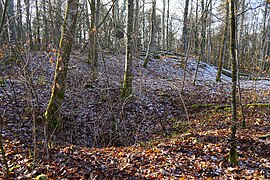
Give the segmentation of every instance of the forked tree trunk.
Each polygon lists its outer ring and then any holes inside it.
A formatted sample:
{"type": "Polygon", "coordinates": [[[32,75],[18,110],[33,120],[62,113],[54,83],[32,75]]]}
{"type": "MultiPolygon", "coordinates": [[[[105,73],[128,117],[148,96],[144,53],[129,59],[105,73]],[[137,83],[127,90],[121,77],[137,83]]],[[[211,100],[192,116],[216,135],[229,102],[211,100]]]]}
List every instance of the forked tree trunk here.
{"type": "Polygon", "coordinates": [[[79,0],[68,0],[67,8],[62,31],[61,39],[59,45],[59,50],[56,64],[56,68],[54,78],[51,97],[45,112],[44,116],[48,124],[47,124],[50,129],[57,128],[61,127],[61,123],[60,118],[62,106],[64,98],[66,82],[68,70],[68,66],[72,47],[73,43],[73,38],[76,26],[77,12],[79,0]]]}

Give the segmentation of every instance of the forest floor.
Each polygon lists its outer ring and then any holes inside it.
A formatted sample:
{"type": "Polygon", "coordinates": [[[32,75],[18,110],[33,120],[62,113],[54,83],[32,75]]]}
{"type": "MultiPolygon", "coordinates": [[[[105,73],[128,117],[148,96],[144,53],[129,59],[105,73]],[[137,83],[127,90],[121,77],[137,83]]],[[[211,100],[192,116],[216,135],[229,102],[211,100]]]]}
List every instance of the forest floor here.
{"type": "MultiPolygon", "coordinates": [[[[189,58],[184,90],[181,94],[183,81],[184,67],[180,57],[172,57],[168,56],[150,61],[147,69],[141,67],[143,60],[138,58],[133,60],[134,72],[134,95],[124,100],[119,97],[124,71],[124,55],[115,55],[108,52],[100,53],[99,68],[98,76],[94,77],[90,67],[86,62],[87,55],[75,51],[71,57],[64,104],[62,111],[63,123],[63,128],[59,131],[48,132],[41,118],[50,97],[55,65],[55,56],[51,53],[40,52],[23,55],[23,60],[15,63],[1,62],[0,71],[0,79],[1,85],[0,92],[1,132],[10,179],[32,179],[43,173],[51,179],[270,179],[270,137],[265,136],[270,132],[270,113],[269,106],[245,106],[252,103],[270,103],[270,81],[266,80],[253,81],[241,79],[242,101],[247,128],[241,128],[241,118],[239,110],[237,137],[238,165],[232,167],[228,161],[231,117],[230,107],[230,78],[222,75],[222,82],[216,83],[215,78],[217,71],[214,66],[201,62],[199,68],[198,76],[193,86],[193,78],[197,63],[196,59],[189,58]],[[36,137],[36,155],[34,156],[34,137],[36,137]],[[33,123],[35,119],[36,121],[35,135],[33,135],[33,123]]],[[[6,172],[3,154],[0,154],[0,179],[4,177],[6,172]]]]}

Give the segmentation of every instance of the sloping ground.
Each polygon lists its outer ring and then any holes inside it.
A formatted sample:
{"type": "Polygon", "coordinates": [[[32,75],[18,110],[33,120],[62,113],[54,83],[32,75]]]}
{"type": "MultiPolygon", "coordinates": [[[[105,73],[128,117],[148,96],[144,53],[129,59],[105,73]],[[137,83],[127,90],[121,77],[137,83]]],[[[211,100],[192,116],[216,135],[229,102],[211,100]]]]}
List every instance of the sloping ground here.
{"type": "MultiPolygon", "coordinates": [[[[194,108],[193,104],[200,105],[210,104],[217,105],[230,105],[230,78],[222,76],[222,83],[215,83],[216,68],[204,63],[200,64],[196,86],[192,85],[194,73],[197,61],[191,58],[188,63],[184,94],[181,96],[180,91],[182,86],[183,66],[178,59],[163,58],[149,62],[148,69],[141,68],[142,60],[134,60],[134,98],[123,100],[119,98],[121,84],[124,67],[124,55],[116,56],[104,53],[100,55],[99,73],[98,78],[93,78],[84,54],[73,53],[71,61],[63,113],[63,132],[47,132],[48,145],[45,141],[44,132],[44,126],[41,122],[37,127],[38,151],[37,159],[33,165],[33,153],[32,126],[33,112],[31,96],[24,82],[26,75],[21,71],[27,68],[33,75],[34,88],[38,95],[39,110],[35,105],[34,111],[37,118],[42,114],[50,95],[50,86],[53,79],[54,64],[49,62],[50,54],[39,53],[25,56],[25,66],[11,66],[8,70],[2,67],[1,75],[5,81],[0,90],[1,104],[0,108],[4,123],[2,127],[2,134],[11,177],[15,179],[30,179],[42,173],[53,179],[176,179],[180,178],[187,179],[195,178],[200,179],[212,178],[217,179],[270,179],[270,171],[269,152],[270,146],[269,139],[260,137],[268,133],[270,128],[269,115],[269,108],[251,108],[245,109],[248,129],[239,129],[237,136],[239,159],[239,165],[233,168],[229,166],[228,160],[230,129],[230,113],[228,109],[217,110],[210,107],[202,108],[194,108]]],[[[242,81],[243,87],[243,103],[260,102],[269,102],[269,81],[256,81],[256,87],[254,81],[242,81]]],[[[4,177],[5,168],[1,160],[0,177],[4,177]]]]}

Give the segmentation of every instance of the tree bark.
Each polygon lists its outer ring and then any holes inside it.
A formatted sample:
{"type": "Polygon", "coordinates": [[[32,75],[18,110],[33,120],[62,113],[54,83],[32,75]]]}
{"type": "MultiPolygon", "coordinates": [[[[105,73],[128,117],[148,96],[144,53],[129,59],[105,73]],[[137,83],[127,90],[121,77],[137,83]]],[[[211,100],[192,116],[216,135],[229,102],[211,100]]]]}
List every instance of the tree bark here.
{"type": "Polygon", "coordinates": [[[61,127],[61,123],[60,119],[62,106],[64,98],[66,82],[68,70],[68,66],[71,52],[72,45],[73,45],[75,29],[76,29],[77,11],[79,0],[68,0],[67,8],[63,26],[61,39],[59,45],[59,50],[56,64],[56,68],[54,78],[51,97],[49,101],[48,105],[44,114],[47,124],[50,129],[57,128],[61,127]]]}

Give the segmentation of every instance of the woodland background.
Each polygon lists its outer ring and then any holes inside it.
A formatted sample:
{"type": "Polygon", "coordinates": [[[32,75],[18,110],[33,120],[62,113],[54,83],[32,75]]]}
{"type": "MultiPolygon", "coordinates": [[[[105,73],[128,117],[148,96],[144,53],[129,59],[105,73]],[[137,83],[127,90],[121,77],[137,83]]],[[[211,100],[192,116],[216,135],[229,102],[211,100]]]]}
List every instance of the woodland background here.
{"type": "Polygon", "coordinates": [[[0,2],[0,130],[0,178],[11,179],[175,179],[270,179],[270,167],[269,152],[270,146],[269,77],[270,33],[269,2],[264,0],[257,1],[251,0],[187,0],[183,1],[163,0],[66,0],[5,0],[0,2]]]}

